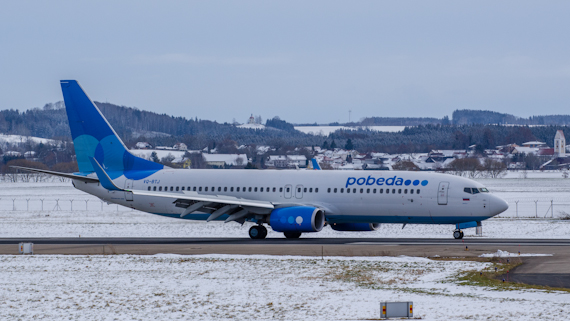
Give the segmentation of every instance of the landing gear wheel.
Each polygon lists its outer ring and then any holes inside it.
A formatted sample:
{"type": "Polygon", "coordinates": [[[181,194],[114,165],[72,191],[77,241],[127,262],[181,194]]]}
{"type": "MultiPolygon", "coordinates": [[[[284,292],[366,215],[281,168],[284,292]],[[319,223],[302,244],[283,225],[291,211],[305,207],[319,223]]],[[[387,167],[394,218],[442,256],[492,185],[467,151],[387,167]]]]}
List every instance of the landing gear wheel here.
{"type": "Polygon", "coordinates": [[[303,233],[299,232],[284,232],[284,236],[289,239],[298,239],[301,235],[303,233]]]}
{"type": "Polygon", "coordinates": [[[264,239],[267,235],[267,229],[262,225],[258,225],[256,226],[252,226],[249,230],[249,234],[250,238],[255,239],[264,239]]]}
{"type": "Polygon", "coordinates": [[[462,239],[464,235],[462,231],[458,230],[455,230],[453,233],[454,238],[457,239],[462,239]]]}

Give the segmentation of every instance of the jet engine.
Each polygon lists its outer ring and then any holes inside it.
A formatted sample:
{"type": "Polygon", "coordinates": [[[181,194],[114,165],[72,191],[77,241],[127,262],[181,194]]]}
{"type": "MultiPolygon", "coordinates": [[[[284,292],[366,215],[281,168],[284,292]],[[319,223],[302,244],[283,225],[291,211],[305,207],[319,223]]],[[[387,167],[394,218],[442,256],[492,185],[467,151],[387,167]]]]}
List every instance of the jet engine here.
{"type": "Polygon", "coordinates": [[[377,230],[380,226],[380,224],[378,223],[331,223],[330,225],[332,229],[336,230],[337,231],[373,231],[377,230]]]}
{"type": "Polygon", "coordinates": [[[324,211],[318,208],[303,206],[293,206],[295,207],[277,208],[272,211],[269,218],[269,223],[273,230],[279,232],[318,232],[324,227],[325,219],[324,211]]]}

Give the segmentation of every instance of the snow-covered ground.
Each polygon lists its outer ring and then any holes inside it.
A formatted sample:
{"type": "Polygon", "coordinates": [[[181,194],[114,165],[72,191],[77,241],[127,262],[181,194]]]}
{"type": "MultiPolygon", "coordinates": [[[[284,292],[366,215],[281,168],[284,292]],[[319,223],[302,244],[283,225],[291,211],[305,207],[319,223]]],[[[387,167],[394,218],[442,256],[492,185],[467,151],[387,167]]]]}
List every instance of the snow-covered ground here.
{"type": "MultiPolygon", "coordinates": [[[[72,237],[80,235],[84,237],[109,237],[113,236],[136,237],[246,237],[249,225],[245,224],[213,222],[207,223],[167,218],[136,211],[116,205],[108,205],[96,198],[73,188],[69,182],[31,183],[0,183],[0,236],[5,237],[72,237]]],[[[478,179],[493,192],[507,200],[511,207],[498,217],[483,222],[483,237],[494,238],[570,238],[570,220],[561,220],[570,210],[570,179],[564,179],[559,171],[549,173],[527,173],[528,178],[519,178],[514,174],[498,179],[478,179]],[[551,217],[551,199],[554,207],[553,220],[551,217]],[[518,200],[518,219],[516,206],[518,200]]],[[[338,232],[327,227],[318,233],[307,233],[302,237],[401,237],[450,238],[454,225],[407,225],[403,230],[401,225],[385,224],[376,232],[338,232]]],[[[465,234],[467,238],[475,235],[475,229],[466,229],[465,234]]],[[[277,233],[270,231],[268,237],[283,237],[281,233],[277,233]]]]}
{"type": "Polygon", "coordinates": [[[399,132],[404,130],[406,126],[361,126],[357,127],[337,126],[295,126],[294,128],[297,130],[307,134],[326,136],[335,131],[341,129],[346,130],[350,130],[365,129],[373,131],[386,132],[399,132]]]}
{"type": "Polygon", "coordinates": [[[358,320],[379,318],[379,302],[384,301],[412,301],[414,305],[414,317],[424,320],[458,320],[463,319],[488,320],[565,320],[570,312],[569,293],[534,290],[510,290],[499,287],[492,288],[463,285],[457,280],[457,275],[469,271],[479,271],[492,268],[489,263],[436,261],[423,258],[399,257],[353,258],[334,257],[323,260],[313,257],[248,256],[226,255],[183,256],[175,255],[136,256],[130,255],[98,256],[20,256],[0,255],[0,319],[9,320],[258,320],[358,320]]]}

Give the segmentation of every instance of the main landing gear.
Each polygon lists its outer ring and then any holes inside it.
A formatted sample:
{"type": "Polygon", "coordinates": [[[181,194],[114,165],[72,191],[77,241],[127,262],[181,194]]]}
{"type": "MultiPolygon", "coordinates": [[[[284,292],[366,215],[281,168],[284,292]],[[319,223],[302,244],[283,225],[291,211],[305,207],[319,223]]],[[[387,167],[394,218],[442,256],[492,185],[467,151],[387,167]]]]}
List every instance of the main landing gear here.
{"type": "Polygon", "coordinates": [[[464,235],[463,231],[462,231],[458,229],[453,232],[453,235],[456,240],[457,239],[461,239],[465,236],[464,235]]]}
{"type": "Polygon", "coordinates": [[[262,225],[253,225],[249,230],[249,234],[250,238],[255,239],[265,239],[267,235],[267,229],[262,225]]]}

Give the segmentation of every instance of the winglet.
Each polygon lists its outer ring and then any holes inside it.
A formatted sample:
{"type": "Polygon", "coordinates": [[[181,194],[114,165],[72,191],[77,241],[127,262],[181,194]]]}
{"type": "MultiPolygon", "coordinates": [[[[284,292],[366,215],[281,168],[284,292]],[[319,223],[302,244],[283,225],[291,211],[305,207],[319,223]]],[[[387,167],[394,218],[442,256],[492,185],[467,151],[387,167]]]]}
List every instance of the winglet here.
{"type": "Polygon", "coordinates": [[[312,158],[311,161],[313,170],[322,170],[322,169],[315,158],[312,158]]]}
{"type": "Polygon", "coordinates": [[[92,157],[88,157],[100,182],[103,187],[108,190],[113,190],[124,191],[124,190],[116,186],[104,170],[97,161],[97,160],[92,157]]]}

